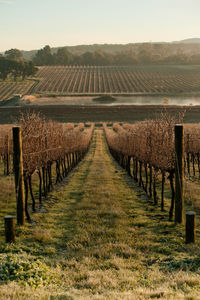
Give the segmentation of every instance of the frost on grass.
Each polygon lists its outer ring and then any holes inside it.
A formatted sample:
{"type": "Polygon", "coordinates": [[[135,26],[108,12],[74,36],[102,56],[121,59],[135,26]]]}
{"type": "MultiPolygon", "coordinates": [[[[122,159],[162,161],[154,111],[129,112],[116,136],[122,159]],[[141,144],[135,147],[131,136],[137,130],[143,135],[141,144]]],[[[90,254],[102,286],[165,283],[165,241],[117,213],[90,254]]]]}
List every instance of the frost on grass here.
{"type": "Polygon", "coordinates": [[[28,285],[34,287],[43,286],[49,284],[53,279],[53,273],[47,265],[36,258],[29,257],[26,255],[9,254],[0,258],[0,280],[1,284],[11,282],[9,281],[14,281],[18,282],[23,285],[28,285]]]}

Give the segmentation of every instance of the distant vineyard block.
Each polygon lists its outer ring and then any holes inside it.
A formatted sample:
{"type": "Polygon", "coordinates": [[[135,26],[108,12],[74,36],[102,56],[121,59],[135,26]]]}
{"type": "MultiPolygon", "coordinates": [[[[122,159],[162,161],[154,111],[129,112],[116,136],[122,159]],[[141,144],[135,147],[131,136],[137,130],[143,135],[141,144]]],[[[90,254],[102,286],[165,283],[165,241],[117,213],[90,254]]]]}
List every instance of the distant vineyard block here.
{"type": "Polygon", "coordinates": [[[172,93],[189,92],[200,92],[200,69],[196,69],[189,66],[182,68],[178,66],[159,66],[153,65],[155,66],[55,66],[41,67],[35,77],[40,78],[39,83],[32,89],[32,93],[40,94],[47,93],[45,94],[82,95],[97,95],[133,94],[160,94],[164,93],[168,94],[172,93]]]}
{"type": "MultiPolygon", "coordinates": [[[[200,69],[189,65],[180,67],[175,65],[132,65],[130,66],[48,66],[40,67],[35,77],[34,82],[32,79],[19,82],[0,81],[0,100],[5,100],[10,98],[13,94],[30,95],[34,94],[55,97],[59,95],[66,96],[74,95],[87,96],[91,95],[96,97],[104,95],[163,95],[163,96],[192,93],[193,94],[200,93],[200,69]]],[[[163,97],[163,104],[168,104],[168,98],[163,97]]]]}

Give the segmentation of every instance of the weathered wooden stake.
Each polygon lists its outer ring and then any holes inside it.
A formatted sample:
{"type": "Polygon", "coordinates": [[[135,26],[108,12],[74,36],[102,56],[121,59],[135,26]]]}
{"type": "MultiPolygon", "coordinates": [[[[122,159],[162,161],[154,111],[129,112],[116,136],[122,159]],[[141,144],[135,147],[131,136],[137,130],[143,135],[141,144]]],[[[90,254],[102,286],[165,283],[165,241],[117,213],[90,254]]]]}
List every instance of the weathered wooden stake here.
{"type": "Polygon", "coordinates": [[[187,144],[186,143],[187,147],[187,168],[188,176],[190,176],[190,157],[189,148],[190,138],[188,133],[187,136],[186,140],[187,144]]]}
{"type": "Polygon", "coordinates": [[[6,142],[5,140],[6,144],[6,174],[9,175],[10,171],[10,155],[9,146],[10,148],[9,141],[9,137],[10,136],[6,135],[6,142]]]}
{"type": "Polygon", "coordinates": [[[24,189],[23,170],[23,166],[22,147],[21,128],[19,127],[13,127],[13,167],[15,175],[15,187],[16,191],[17,211],[17,222],[20,226],[25,224],[25,200],[24,189]]]}
{"type": "Polygon", "coordinates": [[[5,223],[5,239],[6,243],[10,243],[15,242],[15,218],[12,216],[6,216],[4,217],[5,223]]]}
{"type": "Polygon", "coordinates": [[[195,243],[196,237],[196,213],[191,211],[190,211],[186,213],[186,243],[195,243]]]}
{"type": "Polygon", "coordinates": [[[175,125],[175,222],[180,223],[184,222],[183,221],[183,217],[184,199],[183,184],[184,186],[184,132],[183,125],[175,125]]]}

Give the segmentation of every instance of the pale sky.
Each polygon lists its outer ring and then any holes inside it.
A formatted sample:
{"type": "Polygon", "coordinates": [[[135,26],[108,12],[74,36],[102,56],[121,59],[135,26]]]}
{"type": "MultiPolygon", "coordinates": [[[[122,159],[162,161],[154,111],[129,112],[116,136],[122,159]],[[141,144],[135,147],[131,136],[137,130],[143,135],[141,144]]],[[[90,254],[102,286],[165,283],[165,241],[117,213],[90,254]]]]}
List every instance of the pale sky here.
{"type": "Polygon", "coordinates": [[[17,48],[21,50],[26,50],[39,49],[49,44],[51,47],[73,45],[103,43],[117,43],[122,44],[140,42],[153,42],[164,41],[168,42],[190,38],[200,37],[200,0],[0,0],[0,51],[4,51],[11,48],[17,48]]]}

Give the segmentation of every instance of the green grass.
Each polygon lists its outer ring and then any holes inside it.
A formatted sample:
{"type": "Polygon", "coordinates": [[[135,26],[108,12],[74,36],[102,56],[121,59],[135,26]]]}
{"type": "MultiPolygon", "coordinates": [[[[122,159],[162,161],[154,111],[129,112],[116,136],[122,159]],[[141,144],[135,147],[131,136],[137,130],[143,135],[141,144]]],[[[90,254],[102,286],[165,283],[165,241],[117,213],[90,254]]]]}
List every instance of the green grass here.
{"type": "Polygon", "coordinates": [[[6,215],[12,215],[16,210],[15,196],[14,189],[14,177],[11,175],[8,176],[4,175],[3,163],[0,163],[0,223],[1,237],[3,234],[3,226],[4,222],[3,217],[6,215]]]}
{"type": "Polygon", "coordinates": [[[53,277],[49,284],[49,276],[44,283],[36,287],[22,284],[24,280],[1,283],[0,294],[0,299],[103,299],[200,299],[200,252],[199,233],[196,245],[186,245],[184,241],[184,227],[168,221],[168,212],[161,213],[160,208],[153,205],[127,176],[123,170],[119,168],[108,153],[104,138],[102,129],[96,129],[90,150],[85,159],[62,184],[56,186],[55,190],[49,194],[42,211],[34,215],[34,222],[17,229],[17,242],[12,245],[5,245],[1,236],[0,260],[5,262],[7,256],[12,255],[17,257],[20,265],[29,259],[31,264],[36,257],[43,266],[39,271],[43,274],[49,269],[53,277]]]}

